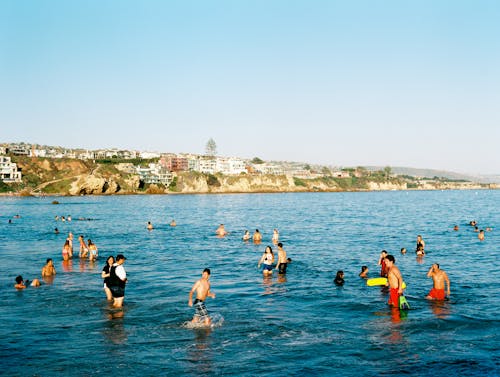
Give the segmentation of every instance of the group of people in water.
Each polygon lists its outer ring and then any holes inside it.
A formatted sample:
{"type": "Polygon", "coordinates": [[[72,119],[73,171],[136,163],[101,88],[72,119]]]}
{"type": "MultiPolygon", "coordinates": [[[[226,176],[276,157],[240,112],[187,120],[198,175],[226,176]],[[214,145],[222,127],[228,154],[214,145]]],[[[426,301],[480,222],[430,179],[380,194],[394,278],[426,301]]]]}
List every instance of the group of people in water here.
{"type": "MultiPolygon", "coordinates": [[[[101,273],[103,281],[103,288],[108,301],[112,301],[113,307],[118,308],[123,306],[127,276],[123,265],[126,259],[121,253],[115,257],[110,255],[107,259],[101,273]]],[[[205,303],[207,297],[215,298],[215,294],[210,289],[210,268],[204,268],[201,278],[196,281],[189,293],[188,306],[194,306],[195,312],[192,322],[197,324],[210,325],[211,321],[205,303]],[[193,302],[193,296],[196,292],[196,296],[193,302]]],[[[387,282],[389,298],[387,303],[391,306],[398,307],[405,288],[401,272],[396,265],[395,257],[382,250],[377,263],[380,267],[380,277],[387,278],[387,282]]],[[[263,267],[262,272],[265,277],[269,277],[275,269],[280,276],[286,274],[288,265],[291,261],[279,240],[279,231],[274,229],[271,241],[277,248],[277,258],[271,246],[267,246],[257,264],[258,268],[263,267]]],[[[446,272],[440,268],[439,263],[433,263],[427,273],[427,277],[433,279],[433,286],[426,298],[432,300],[444,300],[451,295],[450,281],[446,272]]],[[[79,258],[95,261],[98,257],[98,248],[89,238],[86,243],[82,234],[78,237],[79,243],[79,258]]],[[[73,257],[73,234],[69,232],[62,250],[63,261],[67,261],[73,257]]],[[[52,258],[48,258],[42,269],[41,274],[43,279],[53,279],[56,273],[52,258]]],[[[14,287],[18,289],[25,289],[28,285],[36,287],[41,286],[40,279],[24,280],[20,274],[15,279],[16,283],[14,287]]],[[[252,240],[254,244],[260,244],[263,239],[261,232],[257,228],[252,236],[247,229],[241,239],[245,242],[252,240]]],[[[415,253],[419,259],[425,255],[425,242],[421,235],[417,235],[415,253]]],[[[344,284],[344,271],[338,270],[334,279],[334,283],[339,286],[344,284]]],[[[215,233],[217,237],[222,238],[229,234],[225,228],[224,224],[220,224],[215,233]]],[[[362,266],[359,277],[367,279],[369,270],[367,266],[362,266]]],[[[147,229],[153,230],[152,223],[148,222],[147,229]]],[[[471,220],[470,225],[477,228],[477,223],[471,220]]],[[[406,248],[401,248],[401,255],[406,254],[406,248]]],[[[170,226],[176,226],[175,220],[171,221],[170,226]]],[[[69,215],[66,221],[72,221],[69,215]]],[[[458,226],[454,226],[454,230],[458,231],[458,226]]]]}

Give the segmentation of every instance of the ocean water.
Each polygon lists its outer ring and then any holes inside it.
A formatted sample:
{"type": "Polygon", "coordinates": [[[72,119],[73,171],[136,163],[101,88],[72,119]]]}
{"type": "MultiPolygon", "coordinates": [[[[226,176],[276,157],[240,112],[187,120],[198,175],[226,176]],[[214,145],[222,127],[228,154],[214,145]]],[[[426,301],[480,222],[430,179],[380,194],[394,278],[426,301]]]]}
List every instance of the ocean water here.
{"type": "Polygon", "coordinates": [[[499,295],[500,191],[479,191],[461,191],[204,195],[61,197],[58,205],[51,204],[54,198],[0,198],[0,375],[12,376],[97,375],[130,376],[230,375],[247,376],[374,376],[397,375],[420,376],[500,376],[499,295]],[[407,284],[406,294],[412,310],[404,313],[387,307],[387,295],[378,287],[367,287],[358,274],[362,265],[368,265],[370,277],[378,277],[377,259],[382,248],[393,254],[407,284]],[[125,254],[128,279],[124,309],[114,311],[106,302],[100,274],[107,255],[125,254]],[[214,325],[206,330],[186,327],[194,312],[187,304],[189,290],[206,266],[212,269],[211,284],[217,298],[206,300],[214,325]],[[266,245],[271,244],[272,228],[278,228],[284,248],[293,260],[285,277],[264,278],[256,265],[266,245]],[[75,257],[70,264],[62,264],[61,249],[69,230],[75,235],[75,251],[80,233],[95,241],[101,257],[94,263],[75,257]],[[433,282],[425,276],[431,264],[438,262],[451,279],[451,299],[440,303],[424,300],[433,282]],[[52,283],[17,291],[13,288],[15,275],[22,274],[25,279],[40,278],[40,270],[48,257],[54,258],[57,275],[52,283]],[[241,238],[246,228],[252,232],[257,228],[264,234],[263,244],[244,243],[241,238]],[[416,234],[421,234],[426,242],[427,255],[420,261],[414,256],[416,234]],[[467,223],[475,218],[481,227],[493,227],[482,243],[467,223]],[[345,286],[337,288],[332,281],[337,269],[345,272],[345,286]],[[221,240],[213,232],[221,222],[231,234],[221,240]],[[73,221],[64,223],[53,220],[56,215],[72,216],[73,221]],[[147,220],[156,225],[154,231],[146,231],[147,220]],[[400,255],[401,246],[409,249],[407,255],[400,255]],[[169,227],[171,219],[177,220],[177,227],[169,227]],[[451,230],[456,223],[460,231],[451,230]]]}

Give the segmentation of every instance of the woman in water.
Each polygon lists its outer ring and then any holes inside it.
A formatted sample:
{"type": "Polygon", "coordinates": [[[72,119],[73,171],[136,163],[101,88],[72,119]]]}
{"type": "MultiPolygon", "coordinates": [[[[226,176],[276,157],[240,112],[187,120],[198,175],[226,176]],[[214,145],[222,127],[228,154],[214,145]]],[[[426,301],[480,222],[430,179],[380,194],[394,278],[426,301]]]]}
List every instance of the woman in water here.
{"type": "Polygon", "coordinates": [[[271,247],[267,246],[258,264],[258,269],[263,262],[264,266],[263,273],[265,275],[271,275],[273,269],[272,265],[274,262],[274,255],[271,247]]]}
{"type": "Polygon", "coordinates": [[[82,258],[86,258],[88,254],[89,250],[86,244],[85,243],[83,235],[80,235],[78,238],[80,245],[79,257],[82,258]]]}
{"type": "Polygon", "coordinates": [[[89,239],[88,240],[89,259],[89,260],[93,260],[97,259],[98,255],[98,250],[95,244],[89,239]]]}
{"type": "Polygon", "coordinates": [[[424,255],[425,253],[424,248],[425,250],[425,241],[423,240],[421,235],[419,235],[417,236],[416,245],[416,251],[417,255],[424,255]]]}
{"type": "Polygon", "coordinates": [[[114,257],[113,256],[109,256],[103,269],[101,275],[104,280],[103,285],[104,290],[108,301],[109,301],[113,300],[112,293],[110,289],[108,288],[107,284],[110,276],[110,272],[111,268],[115,261],[114,257]]]}
{"type": "Polygon", "coordinates": [[[71,250],[70,241],[68,240],[66,240],[64,245],[62,249],[62,256],[64,261],[68,261],[70,258],[71,254],[71,250]]]}
{"type": "Polygon", "coordinates": [[[342,286],[344,283],[344,272],[342,270],[338,270],[340,271],[337,271],[336,276],[334,280],[335,285],[340,286],[342,286]]]}
{"type": "Polygon", "coordinates": [[[272,239],[273,244],[277,244],[279,240],[279,233],[277,229],[276,228],[273,230],[273,234],[272,239]]]}
{"type": "Polygon", "coordinates": [[[247,230],[246,229],[244,235],[242,239],[244,240],[242,241],[247,241],[249,240],[251,236],[250,237],[250,232],[247,230]]]}

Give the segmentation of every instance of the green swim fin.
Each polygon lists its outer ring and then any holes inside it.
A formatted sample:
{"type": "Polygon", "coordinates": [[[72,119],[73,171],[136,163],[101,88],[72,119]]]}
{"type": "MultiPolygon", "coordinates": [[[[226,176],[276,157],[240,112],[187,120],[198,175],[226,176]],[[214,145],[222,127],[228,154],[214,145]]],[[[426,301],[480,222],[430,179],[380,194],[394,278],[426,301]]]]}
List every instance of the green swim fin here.
{"type": "Polygon", "coordinates": [[[409,304],[405,296],[403,295],[402,294],[399,298],[399,308],[402,310],[409,310],[410,308],[409,304]]]}

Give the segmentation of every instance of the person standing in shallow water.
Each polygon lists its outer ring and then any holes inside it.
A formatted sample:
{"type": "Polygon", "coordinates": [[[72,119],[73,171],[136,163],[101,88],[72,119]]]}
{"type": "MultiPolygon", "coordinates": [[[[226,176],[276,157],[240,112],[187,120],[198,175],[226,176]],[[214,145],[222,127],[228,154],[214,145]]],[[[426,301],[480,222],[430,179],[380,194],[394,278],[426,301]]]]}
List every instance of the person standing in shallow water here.
{"type": "Polygon", "coordinates": [[[277,245],[278,249],[278,261],[276,266],[276,270],[278,270],[278,273],[284,275],[282,274],[286,274],[287,266],[287,256],[286,252],[283,248],[283,246],[281,242],[280,241],[277,245]]]}
{"type": "Polygon", "coordinates": [[[56,275],[56,271],[54,266],[53,261],[50,257],[46,260],[46,264],[43,267],[41,271],[41,274],[42,278],[45,277],[52,276],[56,275]]]}
{"type": "Polygon", "coordinates": [[[112,294],[114,307],[122,307],[123,305],[125,290],[125,286],[127,282],[126,272],[123,265],[126,259],[122,254],[118,254],[115,262],[110,269],[110,275],[108,281],[108,287],[112,294]]]}
{"type": "Polygon", "coordinates": [[[387,277],[387,268],[385,259],[387,255],[387,251],[386,250],[382,250],[381,255],[380,253],[379,259],[377,264],[381,266],[380,276],[383,277],[387,277]]]}
{"type": "Polygon", "coordinates": [[[207,297],[215,298],[215,293],[211,292],[210,287],[210,283],[209,281],[211,272],[209,268],[205,268],[202,273],[202,277],[195,282],[191,290],[190,289],[188,304],[191,308],[194,304],[195,313],[191,322],[192,323],[202,323],[207,326],[211,324],[211,319],[208,314],[208,312],[204,303],[207,297]],[[192,300],[194,291],[196,294],[196,298],[193,304],[193,300],[192,300]]]}
{"type": "Polygon", "coordinates": [[[260,229],[256,229],[254,233],[252,238],[254,243],[256,244],[260,244],[262,241],[262,235],[259,230],[260,229]]]}
{"type": "Polygon", "coordinates": [[[439,264],[436,263],[432,265],[427,274],[427,277],[433,279],[433,287],[426,297],[427,299],[434,300],[445,300],[446,296],[450,297],[450,282],[448,277],[445,271],[440,269],[439,264]],[[445,283],[447,287],[446,294],[445,296],[445,283]]]}
{"type": "Polygon", "coordinates": [[[399,269],[395,264],[395,259],[393,255],[386,255],[385,259],[388,270],[387,277],[390,290],[390,295],[389,299],[388,304],[392,306],[399,307],[399,298],[403,293],[403,287],[402,289],[403,282],[403,278],[399,269]]]}
{"type": "Polygon", "coordinates": [[[109,256],[106,261],[106,263],[102,271],[101,276],[104,279],[103,284],[103,288],[105,292],[108,301],[109,301],[113,300],[113,296],[111,291],[108,286],[109,282],[111,268],[115,262],[115,260],[113,256],[109,256]]]}
{"type": "Polygon", "coordinates": [[[258,267],[259,269],[261,264],[264,264],[263,274],[266,275],[271,275],[273,271],[273,269],[272,265],[274,262],[274,255],[270,246],[267,246],[261,258],[258,263],[258,267]]]}

